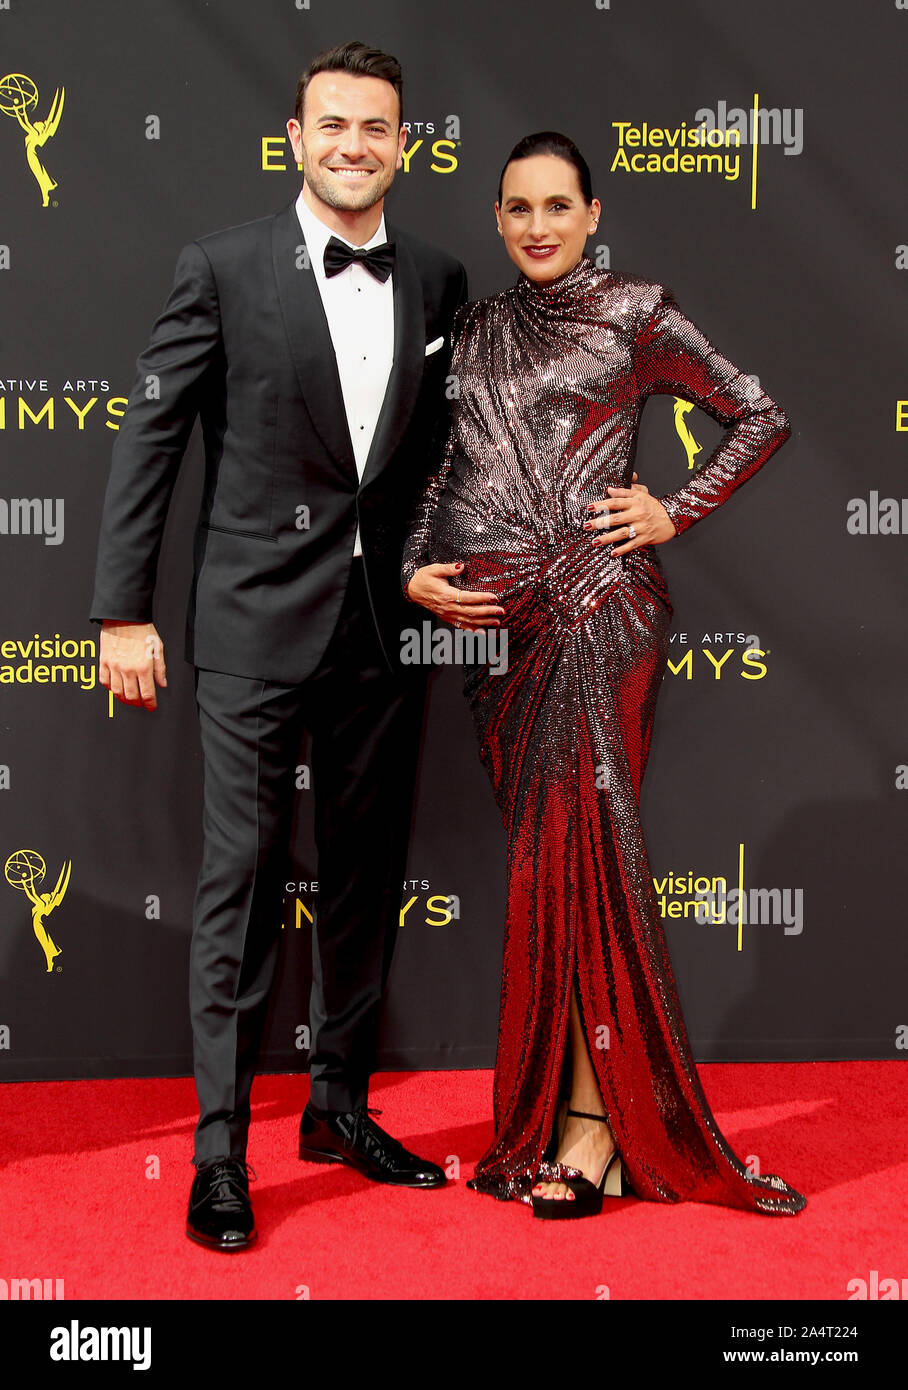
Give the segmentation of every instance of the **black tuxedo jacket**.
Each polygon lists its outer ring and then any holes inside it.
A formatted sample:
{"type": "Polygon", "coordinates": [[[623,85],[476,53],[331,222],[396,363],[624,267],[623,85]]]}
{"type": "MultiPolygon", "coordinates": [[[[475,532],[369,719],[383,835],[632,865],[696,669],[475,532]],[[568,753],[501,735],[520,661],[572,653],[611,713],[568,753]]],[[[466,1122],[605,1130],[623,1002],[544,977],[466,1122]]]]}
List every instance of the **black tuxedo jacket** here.
{"type": "Polygon", "coordinates": [[[315,669],[339,617],[359,523],[370,603],[388,663],[400,672],[400,629],[412,625],[414,610],[400,594],[400,564],[411,512],[443,446],[452,321],[466,294],[466,275],[459,260],[385,222],[398,253],[393,273],[394,362],[362,482],[357,475],[331,337],[293,203],[273,215],[200,238],[184,247],[177,262],[173,290],[137,363],[137,377],[115,444],[103,511],[91,619],[152,622],[152,602],[161,541],[171,494],[194,421],[199,416],[204,437],[205,477],[194,550],[194,571],[186,631],[186,659],[200,667],[292,685],[315,669]],[[441,349],[425,353],[441,337],[441,349]]]}

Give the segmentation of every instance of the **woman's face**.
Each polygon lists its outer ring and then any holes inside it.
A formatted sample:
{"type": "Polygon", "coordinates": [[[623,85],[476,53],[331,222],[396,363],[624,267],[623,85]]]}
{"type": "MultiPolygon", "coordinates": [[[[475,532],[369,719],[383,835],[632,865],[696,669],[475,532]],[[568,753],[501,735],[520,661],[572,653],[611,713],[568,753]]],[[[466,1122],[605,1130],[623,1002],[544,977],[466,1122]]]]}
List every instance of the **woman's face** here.
{"type": "Polygon", "coordinates": [[[584,200],[577,171],[569,161],[553,154],[540,154],[511,162],[506,168],[502,183],[501,204],[495,203],[496,220],[510,258],[531,280],[542,283],[555,279],[573,268],[583,254],[587,237],[596,228],[602,208],[595,198],[589,206],[584,200]]]}

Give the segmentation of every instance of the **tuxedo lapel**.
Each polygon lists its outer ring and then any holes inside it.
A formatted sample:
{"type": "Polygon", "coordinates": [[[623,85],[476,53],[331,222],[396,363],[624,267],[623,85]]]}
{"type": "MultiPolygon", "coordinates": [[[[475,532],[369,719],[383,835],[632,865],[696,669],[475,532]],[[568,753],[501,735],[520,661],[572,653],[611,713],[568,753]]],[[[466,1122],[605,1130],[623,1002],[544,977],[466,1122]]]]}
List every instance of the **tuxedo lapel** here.
{"type": "Polygon", "coordinates": [[[305,243],[295,206],[291,204],[275,216],[272,237],[273,264],[284,323],[301,392],[313,423],[332,457],[358,481],[357,472],[333,345],[318,286],[312,270],[296,268],[300,249],[305,243]]]}
{"type": "Polygon", "coordinates": [[[396,256],[393,275],[394,327],[394,358],[383,403],[362,477],[362,487],[371,482],[388,462],[403,435],[412,414],[420,388],[425,362],[425,314],[423,288],[414,259],[399,231],[386,223],[388,240],[396,243],[396,256]]]}

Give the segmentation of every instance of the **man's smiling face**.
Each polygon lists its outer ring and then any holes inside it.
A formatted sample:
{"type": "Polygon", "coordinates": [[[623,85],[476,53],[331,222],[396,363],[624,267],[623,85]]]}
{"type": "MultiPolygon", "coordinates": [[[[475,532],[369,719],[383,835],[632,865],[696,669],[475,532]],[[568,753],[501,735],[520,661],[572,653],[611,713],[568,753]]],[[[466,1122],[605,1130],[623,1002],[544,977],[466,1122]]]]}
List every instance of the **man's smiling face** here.
{"type": "Polygon", "coordinates": [[[402,163],[401,154],[407,133],[399,124],[399,101],[394,87],[384,79],[335,71],[316,73],[306,88],[302,129],[295,119],[287,123],[296,161],[302,165],[305,181],[314,197],[338,211],[354,212],[366,210],[382,199],[402,163]]]}

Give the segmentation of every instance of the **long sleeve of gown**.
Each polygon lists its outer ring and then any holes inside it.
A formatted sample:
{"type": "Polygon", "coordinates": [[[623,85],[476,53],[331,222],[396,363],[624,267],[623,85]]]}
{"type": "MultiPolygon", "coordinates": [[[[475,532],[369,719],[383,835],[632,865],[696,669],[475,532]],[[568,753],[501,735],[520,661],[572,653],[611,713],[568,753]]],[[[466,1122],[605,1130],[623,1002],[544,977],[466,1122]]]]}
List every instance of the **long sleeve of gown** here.
{"type": "Polygon", "coordinates": [[[640,326],[635,347],[635,373],[643,397],[655,393],[675,395],[694,403],[727,429],[711,456],[696,470],[686,485],[660,498],[678,535],[719,505],[758,470],[789,437],[791,430],[787,415],[755,382],[715,349],[699,328],[681,313],[669,288],[660,286],[661,298],[640,326]]]}
{"type": "MultiPolygon", "coordinates": [[[[407,540],[404,547],[401,572],[401,586],[405,596],[408,583],[418,569],[433,562],[431,551],[432,535],[436,513],[447,483],[455,450],[455,431],[450,411],[441,412],[439,427],[444,446],[440,449],[440,462],[423,489],[412,515],[407,540]]],[[[458,340],[463,329],[470,305],[463,302],[455,314],[452,326],[452,354],[451,369],[452,379],[456,380],[458,371],[458,340]]]]}
{"type": "Polygon", "coordinates": [[[430,550],[433,527],[438,505],[447,483],[454,451],[454,430],[450,427],[439,466],[427,483],[415,508],[403,554],[401,573],[401,585],[405,595],[410,580],[419,568],[432,562],[430,550]]]}

